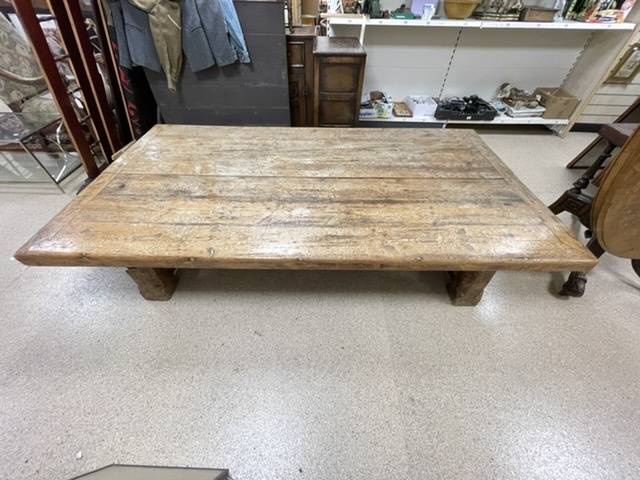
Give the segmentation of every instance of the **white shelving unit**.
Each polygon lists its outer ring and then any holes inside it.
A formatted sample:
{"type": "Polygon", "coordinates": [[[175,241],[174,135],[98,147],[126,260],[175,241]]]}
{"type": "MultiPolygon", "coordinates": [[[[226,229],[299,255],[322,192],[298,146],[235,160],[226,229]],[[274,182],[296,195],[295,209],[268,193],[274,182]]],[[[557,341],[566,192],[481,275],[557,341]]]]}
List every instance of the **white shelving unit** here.
{"type": "MultiPolygon", "coordinates": [[[[572,94],[584,100],[589,99],[601,84],[603,76],[619,56],[637,29],[637,22],[640,18],[640,1],[631,12],[626,23],[600,24],[570,21],[556,22],[504,22],[469,19],[464,20],[436,19],[432,21],[391,19],[371,19],[362,15],[329,16],[328,21],[328,35],[359,37],[368,53],[363,91],[383,90],[400,102],[408,95],[429,95],[435,97],[459,96],[475,94],[492,101],[501,83],[508,82],[517,87],[532,91],[538,87],[563,87],[572,94]]],[[[545,125],[562,135],[567,132],[582,110],[580,105],[570,119],[513,118],[499,115],[493,122],[478,122],[478,124],[531,125],[545,125]]],[[[443,122],[433,119],[394,119],[389,120],[363,119],[364,123],[379,121],[388,124],[401,122],[453,124],[457,122],[443,122]]]]}
{"type": "Polygon", "coordinates": [[[569,119],[546,119],[539,117],[517,118],[513,118],[506,115],[499,114],[495,119],[490,121],[484,120],[472,120],[468,121],[458,120],[439,120],[432,116],[426,117],[402,117],[380,118],[360,118],[360,122],[373,123],[431,123],[447,125],[448,124],[465,124],[488,125],[544,125],[548,126],[565,125],[569,123],[569,119]]]}
{"type": "Polygon", "coordinates": [[[438,19],[425,22],[419,19],[415,20],[389,19],[371,19],[364,16],[356,17],[330,17],[330,24],[335,25],[350,25],[416,27],[432,27],[498,29],[523,29],[568,30],[584,30],[588,31],[611,30],[633,31],[636,25],[632,23],[621,23],[603,24],[572,21],[554,22],[508,22],[476,20],[472,19],[462,20],[438,19]]]}

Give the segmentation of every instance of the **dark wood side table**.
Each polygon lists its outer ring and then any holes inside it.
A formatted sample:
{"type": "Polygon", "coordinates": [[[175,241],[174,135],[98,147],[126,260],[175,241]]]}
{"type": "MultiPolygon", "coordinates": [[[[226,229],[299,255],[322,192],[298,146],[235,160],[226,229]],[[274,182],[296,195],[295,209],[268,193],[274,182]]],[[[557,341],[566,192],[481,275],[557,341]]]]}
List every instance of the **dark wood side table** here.
{"type": "MultiPolygon", "coordinates": [[[[605,124],[600,128],[598,140],[604,142],[606,147],[602,153],[578,180],[553,203],[549,207],[555,215],[566,211],[579,218],[584,227],[590,228],[590,220],[592,197],[582,192],[591,184],[598,187],[602,180],[602,176],[606,171],[605,163],[611,156],[615,148],[622,147],[638,127],[638,124],[624,123],[605,124]],[[598,177],[594,178],[601,168],[605,169],[598,177]]],[[[583,158],[581,153],[576,159],[583,158]]]]}
{"type": "Polygon", "coordinates": [[[366,57],[366,52],[357,38],[335,37],[317,37],[314,42],[314,126],[347,127],[358,127],[359,114],[366,57]]]}
{"type": "Polygon", "coordinates": [[[304,26],[302,27],[294,27],[293,32],[287,35],[287,59],[289,82],[289,92],[291,119],[291,126],[309,127],[313,126],[314,118],[313,112],[314,104],[313,90],[314,74],[313,48],[315,36],[315,26],[304,26]]]}
{"type": "MultiPolygon", "coordinates": [[[[602,244],[602,233],[598,234],[597,219],[601,216],[611,218],[608,207],[594,211],[594,197],[583,192],[590,184],[599,188],[603,182],[607,182],[607,175],[619,160],[615,157],[594,180],[596,174],[617,147],[623,147],[619,155],[625,154],[620,162],[625,162],[624,169],[630,171],[627,178],[617,179],[614,184],[618,189],[623,184],[626,193],[606,202],[627,205],[628,211],[616,206],[614,221],[619,228],[613,234],[614,239],[624,236],[624,231],[634,231],[627,238],[634,238],[634,247],[638,228],[637,219],[639,215],[634,215],[638,202],[637,188],[630,188],[637,184],[629,179],[638,177],[637,172],[627,165],[635,166],[640,138],[636,134],[639,124],[625,123],[615,123],[602,126],[597,140],[592,145],[602,141],[607,145],[604,151],[579,179],[552,204],[548,207],[556,215],[566,211],[577,217],[586,228],[585,236],[590,239],[586,247],[598,258],[608,250],[602,244]],[[634,145],[627,145],[631,137],[634,141],[634,145]],[[627,217],[623,222],[619,217],[627,217]]],[[[584,293],[587,281],[585,272],[573,271],[563,285],[559,295],[581,297],[584,293]]],[[[640,276],[640,262],[638,250],[630,257],[630,249],[626,247],[616,254],[614,248],[611,252],[617,255],[633,259],[632,264],[635,272],[640,276]]],[[[613,197],[611,187],[603,193],[596,191],[596,199],[604,196],[613,197]]],[[[584,158],[584,150],[577,158],[577,160],[584,158]]],[[[618,171],[623,167],[619,166],[614,170],[618,171]]],[[[613,230],[609,228],[610,236],[613,230]]]]}

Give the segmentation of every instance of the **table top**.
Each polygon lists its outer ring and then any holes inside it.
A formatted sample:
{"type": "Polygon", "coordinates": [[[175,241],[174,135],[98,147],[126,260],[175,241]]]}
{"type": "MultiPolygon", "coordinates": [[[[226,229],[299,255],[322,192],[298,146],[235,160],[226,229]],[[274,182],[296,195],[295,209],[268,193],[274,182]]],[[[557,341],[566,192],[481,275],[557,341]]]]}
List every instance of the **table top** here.
{"type": "Polygon", "coordinates": [[[629,136],[628,140],[607,168],[603,180],[594,197],[591,209],[591,225],[600,245],[609,253],[619,257],[631,259],[640,259],[640,189],[640,135],[637,124],[614,124],[618,130],[629,136]],[[627,125],[619,129],[620,125],[627,125]]]}
{"type": "Polygon", "coordinates": [[[554,271],[589,270],[597,260],[513,174],[472,130],[445,129],[325,129],[158,125],[130,148],[48,224],[16,253],[16,258],[27,265],[80,265],[173,268],[363,269],[488,271],[500,269],[554,271]]]}
{"type": "Polygon", "coordinates": [[[314,42],[313,55],[327,55],[331,56],[336,55],[351,55],[362,56],[366,55],[366,51],[357,38],[345,37],[338,37],[316,36],[314,42]]]}
{"type": "Polygon", "coordinates": [[[43,128],[55,122],[60,119],[60,114],[44,113],[20,113],[8,112],[6,113],[0,113],[0,144],[6,144],[15,143],[23,140],[36,133],[43,128]]]}

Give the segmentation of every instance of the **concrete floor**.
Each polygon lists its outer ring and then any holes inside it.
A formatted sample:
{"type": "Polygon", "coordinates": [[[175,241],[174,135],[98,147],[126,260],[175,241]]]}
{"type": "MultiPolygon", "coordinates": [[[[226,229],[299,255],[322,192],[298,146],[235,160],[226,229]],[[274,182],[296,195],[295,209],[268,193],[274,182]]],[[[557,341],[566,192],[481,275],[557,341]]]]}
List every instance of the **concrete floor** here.
{"type": "MultiPolygon", "coordinates": [[[[186,272],[171,302],[144,302],[123,270],[89,268],[25,268],[10,258],[14,251],[72,198],[49,187],[0,187],[0,318],[0,479],[64,479],[114,462],[121,463],[229,468],[234,480],[289,479],[456,479],[640,479],[640,283],[627,261],[606,255],[591,276],[583,299],[558,298],[554,294],[563,276],[544,273],[497,273],[478,308],[454,308],[449,304],[441,272],[425,275],[372,272],[254,272],[248,271],[186,272]]],[[[486,134],[483,138],[546,204],[557,197],[577,175],[563,166],[594,137],[589,134],[572,134],[565,140],[549,135],[486,134]]]]}

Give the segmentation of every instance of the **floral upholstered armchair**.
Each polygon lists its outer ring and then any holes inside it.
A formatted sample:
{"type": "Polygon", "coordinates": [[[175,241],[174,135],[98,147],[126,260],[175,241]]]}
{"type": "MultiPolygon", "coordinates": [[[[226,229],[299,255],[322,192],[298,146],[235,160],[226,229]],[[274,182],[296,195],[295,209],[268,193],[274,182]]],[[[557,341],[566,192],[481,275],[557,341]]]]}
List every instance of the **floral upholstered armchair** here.
{"type": "MultiPolygon", "coordinates": [[[[29,44],[17,31],[7,17],[0,13],[0,98],[13,112],[58,114],[58,110],[37,62],[34,57],[29,44]]],[[[82,98],[82,94],[78,92],[70,65],[66,61],[57,63],[59,73],[66,83],[73,99],[72,104],[79,118],[86,115],[86,107],[82,98]]],[[[46,22],[41,24],[50,50],[53,56],[62,56],[66,53],[63,47],[56,28],[47,28],[44,24],[53,22],[46,22]]],[[[97,65],[106,91],[109,104],[114,106],[110,85],[106,79],[107,75],[103,57],[93,35],[91,38],[97,65]]],[[[94,31],[95,27],[91,19],[86,19],[85,23],[88,31],[94,31]]]]}
{"type": "Polygon", "coordinates": [[[34,113],[57,113],[58,111],[55,103],[48,91],[46,82],[41,73],[39,66],[34,58],[30,47],[26,40],[17,32],[11,23],[5,16],[0,14],[0,98],[13,112],[34,113]]]}
{"type": "MultiPolygon", "coordinates": [[[[40,151],[51,153],[52,146],[55,153],[63,155],[64,165],[58,176],[63,176],[70,157],[78,157],[73,143],[65,128],[55,100],[48,88],[46,78],[43,74],[28,41],[12,23],[12,13],[8,17],[0,13],[0,99],[15,115],[1,115],[2,128],[13,131],[17,131],[28,124],[44,125],[29,139],[30,143],[39,143],[35,147],[40,151]]],[[[79,119],[87,117],[88,111],[82,92],[76,82],[70,61],[59,34],[57,22],[47,15],[48,18],[41,18],[40,26],[48,44],[51,55],[56,62],[58,72],[64,83],[71,101],[71,105],[79,119]]],[[[95,58],[110,105],[114,104],[104,69],[103,60],[96,37],[90,33],[95,58]]],[[[93,144],[96,137],[91,121],[83,124],[83,132],[89,145],[93,144]]],[[[95,31],[95,25],[91,19],[87,18],[84,23],[89,32],[95,31]]],[[[10,152],[12,144],[5,149],[10,152]]]]}
{"type": "MultiPolygon", "coordinates": [[[[29,141],[31,151],[40,151],[55,152],[57,156],[49,157],[58,159],[59,168],[55,176],[56,182],[67,174],[73,163],[73,146],[63,126],[62,119],[54,123],[46,119],[54,119],[60,116],[56,103],[48,89],[46,81],[27,41],[14,27],[8,18],[0,13],[0,99],[12,112],[21,114],[20,118],[10,115],[0,115],[0,129],[18,133],[29,124],[45,124],[29,141]]],[[[0,148],[1,165],[4,169],[21,177],[29,173],[13,160],[13,153],[22,150],[14,144],[4,145],[0,148]]],[[[47,35],[47,41],[54,55],[58,55],[62,49],[59,41],[52,35],[47,35]]],[[[59,69],[64,78],[70,78],[70,68],[64,64],[60,64],[59,69]]]]}

